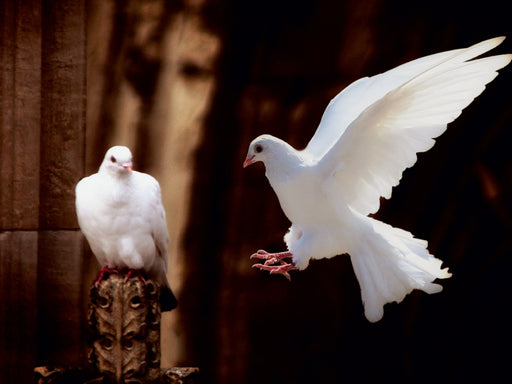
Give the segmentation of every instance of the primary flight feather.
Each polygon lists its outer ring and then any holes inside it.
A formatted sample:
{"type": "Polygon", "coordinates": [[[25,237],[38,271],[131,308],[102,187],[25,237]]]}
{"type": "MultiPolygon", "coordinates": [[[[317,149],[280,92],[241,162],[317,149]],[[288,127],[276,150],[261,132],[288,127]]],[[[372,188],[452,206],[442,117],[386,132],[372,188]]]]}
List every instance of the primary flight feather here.
{"type": "Polygon", "coordinates": [[[162,203],[159,183],[150,175],[132,170],[132,155],[129,149],[123,146],[114,146],[107,151],[98,172],[81,180],[76,187],[76,209],[79,225],[98,261],[103,267],[95,282],[97,283],[102,280],[106,272],[110,273],[125,269],[130,270],[128,277],[134,271],[141,276],[142,271],[161,285],[160,302],[162,311],[168,311],[176,307],[177,303],[166,276],[168,263],[167,258],[168,235],[165,212],[162,203]]]}
{"type": "Polygon", "coordinates": [[[412,234],[369,217],[379,209],[380,197],[390,198],[393,187],[398,184],[405,169],[414,165],[417,153],[426,151],[434,145],[434,139],[444,132],[448,124],[457,118],[463,109],[473,101],[497,75],[497,71],[511,62],[511,54],[474,59],[503,42],[504,37],[497,37],[469,47],[430,55],[404,64],[378,75],[357,80],[331,100],[314,135],[304,150],[298,151],[285,142],[270,135],[258,136],[250,145],[244,167],[259,161],[265,163],[266,175],[279,200],[281,207],[292,224],[284,239],[289,251],[271,254],[261,250],[250,257],[265,260],[253,266],[291,278],[288,271],[305,269],[311,259],[329,258],[341,254],[348,253],[361,288],[361,293],[367,319],[374,323],[382,318],[384,304],[395,301],[399,302],[415,288],[434,294],[443,288],[433,280],[451,277],[447,269],[442,269],[440,260],[428,253],[426,241],[414,238],[412,234]]]}

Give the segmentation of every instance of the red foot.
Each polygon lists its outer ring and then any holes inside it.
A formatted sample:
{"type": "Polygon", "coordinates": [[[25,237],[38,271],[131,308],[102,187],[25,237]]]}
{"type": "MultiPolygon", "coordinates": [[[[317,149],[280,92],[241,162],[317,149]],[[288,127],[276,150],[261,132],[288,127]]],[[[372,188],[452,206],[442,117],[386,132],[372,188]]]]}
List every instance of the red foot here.
{"type": "Polygon", "coordinates": [[[259,250],[258,252],[251,255],[250,259],[256,259],[265,260],[264,264],[258,263],[253,265],[253,267],[268,271],[272,274],[281,274],[285,277],[290,281],[291,279],[289,271],[299,269],[292,263],[288,263],[282,259],[290,258],[293,256],[290,252],[270,253],[263,250],[259,250]],[[280,265],[271,265],[278,263],[280,265]]]}
{"type": "Polygon", "coordinates": [[[264,264],[265,265],[270,265],[279,262],[282,264],[288,264],[281,259],[290,258],[293,256],[290,252],[270,253],[267,252],[263,250],[258,250],[257,253],[252,254],[250,257],[252,259],[257,259],[266,260],[264,264]]]}
{"type": "Polygon", "coordinates": [[[94,286],[97,288],[100,282],[105,279],[108,275],[113,273],[117,273],[119,272],[118,269],[114,268],[110,268],[106,265],[102,267],[96,278],[93,282],[94,286]]]}
{"type": "Polygon", "coordinates": [[[125,277],[124,281],[125,283],[135,274],[141,281],[145,283],[146,281],[143,270],[137,269],[129,269],[125,277]]]}

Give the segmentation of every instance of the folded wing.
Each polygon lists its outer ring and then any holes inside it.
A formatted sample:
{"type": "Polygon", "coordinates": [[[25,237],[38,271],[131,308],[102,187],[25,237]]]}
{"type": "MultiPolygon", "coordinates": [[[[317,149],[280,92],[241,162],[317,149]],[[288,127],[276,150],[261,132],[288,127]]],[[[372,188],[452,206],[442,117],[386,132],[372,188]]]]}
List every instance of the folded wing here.
{"type": "Polygon", "coordinates": [[[162,260],[159,264],[165,272],[167,271],[168,259],[167,251],[169,238],[168,234],[165,211],[162,204],[160,187],[158,181],[149,175],[141,173],[137,173],[133,175],[137,177],[137,182],[142,186],[143,196],[139,197],[146,199],[148,203],[146,206],[147,211],[141,213],[146,216],[150,223],[151,230],[151,234],[155,243],[157,253],[157,257],[162,260]]]}

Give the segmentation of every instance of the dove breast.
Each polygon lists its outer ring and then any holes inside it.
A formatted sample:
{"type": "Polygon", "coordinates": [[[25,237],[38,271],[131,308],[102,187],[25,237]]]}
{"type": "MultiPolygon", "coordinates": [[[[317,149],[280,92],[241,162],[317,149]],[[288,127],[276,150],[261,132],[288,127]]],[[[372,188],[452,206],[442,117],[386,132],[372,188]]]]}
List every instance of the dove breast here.
{"type": "Polygon", "coordinates": [[[115,180],[108,176],[100,173],[85,178],[76,186],[76,199],[77,213],[80,226],[100,264],[115,268],[126,268],[151,270],[156,257],[156,249],[152,225],[153,220],[151,216],[156,211],[158,200],[152,199],[148,189],[154,193],[158,185],[155,179],[149,175],[133,171],[133,179],[115,180]]]}

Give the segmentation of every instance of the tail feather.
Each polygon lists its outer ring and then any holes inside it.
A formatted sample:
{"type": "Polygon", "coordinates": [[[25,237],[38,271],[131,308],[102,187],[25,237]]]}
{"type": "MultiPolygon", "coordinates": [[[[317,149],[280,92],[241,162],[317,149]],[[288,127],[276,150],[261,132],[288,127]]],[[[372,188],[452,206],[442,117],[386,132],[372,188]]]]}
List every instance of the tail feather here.
{"type": "Polygon", "coordinates": [[[175,308],[176,308],[177,304],[177,300],[169,286],[161,286],[160,296],[160,300],[161,310],[163,312],[170,311],[175,308]]]}
{"type": "Polygon", "coordinates": [[[452,275],[446,269],[441,269],[442,261],[429,254],[427,248],[427,242],[423,240],[414,238],[412,234],[368,217],[371,230],[367,234],[356,250],[352,250],[350,254],[355,273],[361,287],[362,298],[365,309],[365,315],[369,321],[374,322],[379,321],[383,315],[383,308],[386,303],[402,301],[408,293],[415,289],[420,289],[430,294],[442,291],[442,286],[432,282],[438,278],[448,278],[452,275]]]}
{"type": "Polygon", "coordinates": [[[160,285],[160,300],[159,300],[162,312],[170,311],[177,307],[178,302],[174,294],[171,289],[167,276],[167,262],[166,258],[162,257],[157,257],[154,264],[152,269],[149,273],[151,277],[155,279],[160,285]]]}

